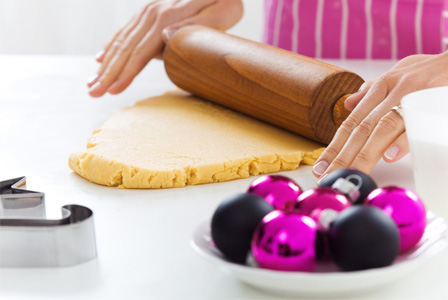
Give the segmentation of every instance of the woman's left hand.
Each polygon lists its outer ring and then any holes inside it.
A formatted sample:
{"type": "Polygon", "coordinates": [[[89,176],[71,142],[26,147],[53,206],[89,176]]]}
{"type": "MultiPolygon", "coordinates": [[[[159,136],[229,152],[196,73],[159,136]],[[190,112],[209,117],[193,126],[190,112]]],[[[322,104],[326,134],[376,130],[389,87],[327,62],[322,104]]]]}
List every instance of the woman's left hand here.
{"type": "Polygon", "coordinates": [[[337,131],[332,141],[316,162],[313,168],[313,174],[321,179],[333,170],[344,168],[354,168],[363,172],[369,173],[378,161],[383,157],[386,162],[394,162],[402,158],[409,150],[403,119],[397,112],[390,110],[395,106],[399,105],[402,97],[408,93],[423,89],[448,85],[448,52],[436,55],[415,55],[404,58],[390,70],[377,79],[366,82],[361,88],[359,92],[349,97],[345,103],[345,108],[352,112],[337,131]]]}

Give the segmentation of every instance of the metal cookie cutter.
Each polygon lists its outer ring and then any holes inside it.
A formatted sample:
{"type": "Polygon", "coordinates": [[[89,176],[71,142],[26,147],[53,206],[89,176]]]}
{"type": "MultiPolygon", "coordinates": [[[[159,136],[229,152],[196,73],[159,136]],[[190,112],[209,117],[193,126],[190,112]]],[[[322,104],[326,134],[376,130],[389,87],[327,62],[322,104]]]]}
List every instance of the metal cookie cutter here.
{"type": "Polygon", "coordinates": [[[93,212],[89,208],[78,205],[66,205],[62,207],[62,219],[46,219],[44,193],[25,190],[26,178],[22,177],[0,182],[0,267],[63,267],[75,265],[91,260],[97,256],[93,217],[93,212]]]}

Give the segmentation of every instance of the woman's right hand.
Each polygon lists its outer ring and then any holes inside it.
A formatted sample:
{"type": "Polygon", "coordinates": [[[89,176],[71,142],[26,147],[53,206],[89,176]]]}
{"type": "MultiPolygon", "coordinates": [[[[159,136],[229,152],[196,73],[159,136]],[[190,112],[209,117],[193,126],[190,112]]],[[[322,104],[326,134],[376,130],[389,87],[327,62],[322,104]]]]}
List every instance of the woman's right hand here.
{"type": "Polygon", "coordinates": [[[227,30],[238,22],[243,14],[243,5],[241,0],[155,0],[144,7],[122,28],[118,31],[105,47],[97,55],[96,59],[101,65],[97,73],[88,81],[89,93],[92,97],[100,97],[106,93],[117,94],[125,90],[151,59],[161,57],[166,42],[175,31],[184,25],[198,24],[222,30],[227,30]]]}
{"type": "Polygon", "coordinates": [[[320,181],[328,174],[336,169],[353,168],[368,174],[381,158],[390,163],[397,161],[409,152],[409,147],[403,119],[400,114],[390,110],[394,107],[398,106],[403,96],[412,92],[424,89],[444,86],[448,86],[448,51],[435,55],[415,55],[404,58],[390,70],[377,79],[366,82],[359,92],[348,98],[345,102],[345,108],[352,112],[338,130],[332,141],[316,162],[313,168],[313,173],[320,181]]]}

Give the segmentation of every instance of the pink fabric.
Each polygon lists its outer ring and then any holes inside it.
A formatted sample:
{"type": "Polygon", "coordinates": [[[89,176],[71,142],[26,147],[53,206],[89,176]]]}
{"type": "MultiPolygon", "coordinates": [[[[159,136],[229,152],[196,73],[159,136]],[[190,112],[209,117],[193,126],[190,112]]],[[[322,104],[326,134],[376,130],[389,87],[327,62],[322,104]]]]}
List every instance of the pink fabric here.
{"type": "Polygon", "coordinates": [[[341,57],[341,38],[343,22],[342,21],[342,4],[341,0],[337,0],[335,1],[328,1],[323,3],[322,16],[322,27],[321,32],[325,32],[327,36],[326,40],[322,40],[322,44],[319,56],[328,57],[341,57]]]}
{"type": "Polygon", "coordinates": [[[358,17],[354,18],[348,18],[347,40],[346,57],[355,58],[361,59],[366,57],[367,38],[367,20],[365,12],[365,6],[364,1],[356,0],[349,0],[348,5],[350,9],[349,11],[350,15],[354,15],[358,17]]]}
{"type": "Polygon", "coordinates": [[[299,23],[298,30],[298,37],[302,37],[298,39],[298,52],[303,54],[307,56],[313,56],[316,50],[315,47],[316,46],[314,33],[316,29],[316,23],[314,19],[317,12],[317,6],[315,1],[301,1],[300,3],[298,23],[299,23]],[[308,26],[303,26],[303,24],[308,24],[308,26]],[[303,43],[304,40],[307,43],[303,43]],[[302,26],[299,25],[302,23],[302,26]],[[302,22],[299,21],[302,20],[302,22]]]}
{"type": "Polygon", "coordinates": [[[308,56],[322,58],[367,58],[380,59],[401,58],[413,54],[422,53],[433,54],[442,52],[448,49],[448,0],[265,0],[265,23],[263,41],[269,44],[308,56]]]}

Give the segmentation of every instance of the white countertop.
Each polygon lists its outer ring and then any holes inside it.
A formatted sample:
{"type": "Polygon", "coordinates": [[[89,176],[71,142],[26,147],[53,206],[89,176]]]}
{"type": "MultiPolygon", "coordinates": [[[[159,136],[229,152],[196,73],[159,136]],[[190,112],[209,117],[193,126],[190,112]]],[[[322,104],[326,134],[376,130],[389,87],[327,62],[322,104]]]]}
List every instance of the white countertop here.
{"type": "MultiPolygon", "coordinates": [[[[46,192],[46,205],[49,216],[57,216],[62,205],[73,203],[87,206],[94,211],[98,253],[98,259],[73,267],[48,269],[0,269],[0,299],[184,299],[271,299],[275,298],[241,283],[195,254],[188,243],[194,230],[201,221],[210,218],[215,208],[226,196],[245,191],[254,178],[177,189],[155,190],[124,190],[96,185],[76,176],[67,166],[68,156],[72,151],[85,149],[87,138],[114,112],[143,98],[160,94],[172,87],[159,61],[152,62],[125,93],[93,100],[88,96],[85,81],[98,68],[92,57],[60,56],[0,56],[0,180],[26,175],[28,189],[46,192]]],[[[447,273],[448,263],[448,251],[445,251],[405,278],[383,289],[357,297],[363,299],[448,299],[447,273]]],[[[381,161],[372,173],[379,186],[395,184],[414,189],[410,159],[408,155],[402,161],[389,165],[381,161]]],[[[366,79],[374,78],[392,66],[394,62],[334,61],[332,62],[355,71],[366,79]]],[[[294,179],[304,188],[313,188],[316,182],[309,167],[302,167],[298,170],[282,173],[294,179]]]]}

